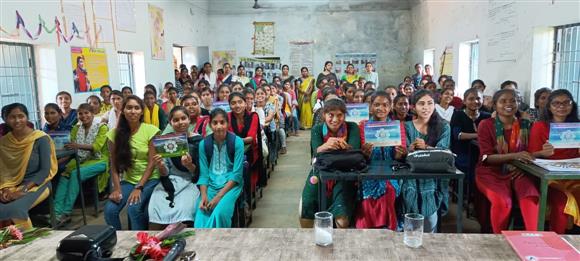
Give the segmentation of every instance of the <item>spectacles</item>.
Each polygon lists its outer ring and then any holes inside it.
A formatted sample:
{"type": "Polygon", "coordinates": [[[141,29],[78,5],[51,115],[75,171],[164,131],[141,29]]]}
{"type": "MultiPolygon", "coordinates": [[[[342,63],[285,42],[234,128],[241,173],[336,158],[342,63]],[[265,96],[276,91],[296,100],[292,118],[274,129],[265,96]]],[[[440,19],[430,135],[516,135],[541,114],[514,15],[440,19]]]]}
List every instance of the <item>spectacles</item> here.
{"type": "Polygon", "coordinates": [[[562,102],[557,101],[553,101],[549,104],[552,106],[555,107],[567,107],[571,105],[572,105],[572,101],[570,100],[569,100],[562,102]]]}

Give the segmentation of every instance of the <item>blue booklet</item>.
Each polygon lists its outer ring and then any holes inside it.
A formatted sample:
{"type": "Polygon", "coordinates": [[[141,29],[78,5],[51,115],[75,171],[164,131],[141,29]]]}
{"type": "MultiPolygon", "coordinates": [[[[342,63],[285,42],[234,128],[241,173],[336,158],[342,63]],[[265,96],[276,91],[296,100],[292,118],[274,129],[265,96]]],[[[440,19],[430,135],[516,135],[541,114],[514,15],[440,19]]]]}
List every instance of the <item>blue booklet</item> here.
{"type": "Polygon", "coordinates": [[[221,102],[214,102],[213,104],[213,108],[220,108],[227,112],[230,112],[231,110],[229,103],[224,101],[219,101],[221,102]]]}
{"type": "Polygon", "coordinates": [[[365,142],[368,143],[373,144],[374,147],[380,147],[399,146],[402,144],[401,139],[401,132],[400,121],[396,120],[397,121],[385,122],[367,122],[364,127],[365,136],[365,142]]]}
{"type": "MultiPolygon", "coordinates": [[[[550,126],[549,143],[553,145],[554,147],[559,149],[562,148],[580,148],[580,123],[551,123],[550,126]]],[[[529,138],[534,138],[533,136],[529,138]]]]}
{"type": "Polygon", "coordinates": [[[356,104],[348,104],[346,105],[347,109],[346,121],[348,121],[353,122],[358,124],[360,121],[369,119],[369,105],[366,103],[360,103],[356,104]]]}
{"type": "Polygon", "coordinates": [[[187,136],[184,132],[183,134],[170,134],[158,136],[155,136],[152,141],[155,148],[156,152],[164,158],[175,157],[184,155],[188,153],[188,145],[187,136]]]}
{"type": "Polygon", "coordinates": [[[52,132],[48,133],[55,145],[55,150],[57,151],[61,151],[66,150],[64,146],[69,143],[71,142],[70,137],[70,132],[62,131],[55,131],[57,132],[52,132]]]}

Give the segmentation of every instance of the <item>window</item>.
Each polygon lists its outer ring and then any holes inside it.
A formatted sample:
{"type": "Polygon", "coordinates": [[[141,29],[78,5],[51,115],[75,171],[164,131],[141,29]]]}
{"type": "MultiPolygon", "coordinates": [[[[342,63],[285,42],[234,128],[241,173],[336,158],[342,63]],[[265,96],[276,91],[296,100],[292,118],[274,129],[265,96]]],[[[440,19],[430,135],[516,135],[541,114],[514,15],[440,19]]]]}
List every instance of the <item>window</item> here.
{"type": "Polygon", "coordinates": [[[460,43],[459,50],[458,83],[457,81],[458,88],[456,96],[461,96],[465,90],[471,87],[471,82],[479,77],[478,74],[479,52],[479,41],[477,40],[460,43]]]}
{"type": "Polygon", "coordinates": [[[120,87],[128,86],[135,90],[134,74],[132,53],[128,52],[118,52],[118,63],[119,71],[120,87]]]}
{"type": "Polygon", "coordinates": [[[572,24],[570,25],[555,27],[554,44],[553,82],[552,89],[567,89],[572,93],[574,100],[578,102],[580,98],[580,24],[572,24]]]}
{"type": "Polygon", "coordinates": [[[40,113],[38,108],[37,87],[35,72],[34,56],[33,49],[31,45],[16,43],[0,42],[0,105],[3,106],[16,102],[24,104],[27,108],[29,112],[29,121],[33,123],[37,129],[40,125],[40,113]]]}

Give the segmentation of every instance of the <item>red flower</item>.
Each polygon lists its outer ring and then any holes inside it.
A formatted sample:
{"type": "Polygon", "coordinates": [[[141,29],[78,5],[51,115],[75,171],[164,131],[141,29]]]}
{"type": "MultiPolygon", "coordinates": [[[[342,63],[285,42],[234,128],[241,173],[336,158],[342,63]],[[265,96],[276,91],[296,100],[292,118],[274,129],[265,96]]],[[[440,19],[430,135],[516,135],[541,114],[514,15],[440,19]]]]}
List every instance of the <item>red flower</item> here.
{"type": "Polygon", "coordinates": [[[139,255],[143,255],[150,258],[157,260],[162,260],[166,256],[170,249],[171,248],[161,248],[161,241],[155,236],[151,236],[145,232],[137,232],[137,240],[139,244],[135,250],[135,253],[139,255]]]}
{"type": "Polygon", "coordinates": [[[6,228],[9,230],[10,234],[13,238],[17,240],[21,240],[23,239],[23,235],[21,231],[15,226],[13,225],[11,225],[6,228]]]}

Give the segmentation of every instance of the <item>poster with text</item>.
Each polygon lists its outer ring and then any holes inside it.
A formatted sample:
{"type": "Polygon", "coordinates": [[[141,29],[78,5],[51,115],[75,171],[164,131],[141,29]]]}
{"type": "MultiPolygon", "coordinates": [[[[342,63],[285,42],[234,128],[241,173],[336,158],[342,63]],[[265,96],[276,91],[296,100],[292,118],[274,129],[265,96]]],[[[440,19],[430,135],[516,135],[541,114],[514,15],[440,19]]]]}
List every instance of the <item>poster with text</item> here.
{"type": "Polygon", "coordinates": [[[161,60],[165,60],[165,46],[164,23],[164,11],[160,8],[153,5],[148,5],[149,15],[149,22],[151,38],[151,47],[152,59],[161,60]]]}
{"type": "Polygon", "coordinates": [[[100,86],[109,84],[108,69],[105,49],[99,48],[71,47],[71,55],[73,71],[73,80],[75,93],[91,92],[100,90],[100,86]]]}
{"type": "Polygon", "coordinates": [[[275,34],[274,33],[274,22],[254,22],[255,31],[254,32],[254,46],[253,55],[273,55],[274,53],[275,34]]]}
{"type": "Polygon", "coordinates": [[[233,67],[235,64],[236,51],[234,50],[228,50],[226,51],[213,51],[212,54],[212,64],[215,69],[215,70],[223,68],[224,63],[228,63],[233,67]]]}
{"type": "Polygon", "coordinates": [[[313,53],[314,41],[290,41],[290,65],[289,63],[290,75],[296,76],[300,75],[300,69],[305,66],[311,72],[313,72],[313,53]]]}

